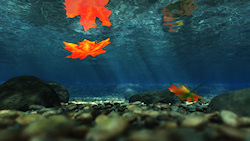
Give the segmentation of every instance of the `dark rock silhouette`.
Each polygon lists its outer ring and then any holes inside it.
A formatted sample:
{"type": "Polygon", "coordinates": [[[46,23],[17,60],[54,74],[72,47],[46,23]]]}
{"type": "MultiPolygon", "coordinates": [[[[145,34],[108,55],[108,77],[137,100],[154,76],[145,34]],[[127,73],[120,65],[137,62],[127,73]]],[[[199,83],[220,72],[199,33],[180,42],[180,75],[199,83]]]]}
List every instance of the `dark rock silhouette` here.
{"type": "Polygon", "coordinates": [[[235,113],[240,116],[250,116],[250,88],[244,88],[246,89],[241,89],[229,92],[228,92],[218,95],[212,99],[208,107],[207,111],[209,112],[225,110],[229,110],[235,113]]]}
{"type": "Polygon", "coordinates": [[[46,82],[49,86],[53,88],[54,92],[55,91],[59,98],[60,102],[65,102],[65,103],[69,101],[69,94],[66,88],[62,85],[58,83],[54,82],[46,82]]]}
{"type": "Polygon", "coordinates": [[[11,79],[0,85],[0,110],[4,109],[19,110],[24,111],[28,110],[30,105],[42,105],[46,107],[49,107],[60,106],[60,101],[59,97],[56,92],[51,85],[48,85],[48,83],[33,76],[20,76],[11,79]]]}
{"type": "Polygon", "coordinates": [[[141,93],[134,95],[131,97],[130,96],[129,102],[132,103],[130,102],[140,101],[144,102],[146,104],[152,104],[160,102],[163,103],[169,103],[173,104],[177,103],[181,103],[181,100],[175,95],[168,90],[158,90],[154,91],[150,91],[141,93]]]}

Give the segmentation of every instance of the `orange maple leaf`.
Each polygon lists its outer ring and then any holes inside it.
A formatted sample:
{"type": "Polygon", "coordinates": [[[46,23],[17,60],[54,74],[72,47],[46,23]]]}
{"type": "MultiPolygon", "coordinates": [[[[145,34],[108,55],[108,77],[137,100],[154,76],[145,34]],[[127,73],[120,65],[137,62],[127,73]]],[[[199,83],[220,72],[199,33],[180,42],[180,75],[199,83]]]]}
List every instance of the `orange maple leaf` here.
{"type": "Polygon", "coordinates": [[[100,54],[106,53],[108,51],[101,49],[110,43],[110,38],[107,39],[102,41],[96,44],[95,41],[90,41],[86,39],[85,39],[81,42],[79,42],[79,45],[72,43],[70,43],[64,42],[65,46],[64,48],[73,53],[65,58],[70,58],[74,59],[78,58],[83,59],[90,55],[93,57],[100,54]]]}
{"type": "Polygon", "coordinates": [[[107,3],[108,5],[109,0],[65,0],[65,3],[64,3],[66,11],[67,18],[73,18],[78,15],[82,16],[81,17],[80,21],[81,25],[83,25],[85,31],[89,30],[91,28],[95,28],[96,26],[95,20],[97,16],[102,22],[102,25],[110,27],[111,25],[110,21],[108,17],[111,15],[112,11],[104,7],[107,3]]]}
{"type": "Polygon", "coordinates": [[[195,94],[196,93],[191,93],[190,90],[189,90],[183,85],[182,84],[182,88],[179,88],[172,84],[170,87],[166,87],[171,91],[169,92],[175,93],[175,95],[179,97],[181,100],[186,100],[188,102],[198,101],[198,99],[204,98],[200,96],[195,94]]]}

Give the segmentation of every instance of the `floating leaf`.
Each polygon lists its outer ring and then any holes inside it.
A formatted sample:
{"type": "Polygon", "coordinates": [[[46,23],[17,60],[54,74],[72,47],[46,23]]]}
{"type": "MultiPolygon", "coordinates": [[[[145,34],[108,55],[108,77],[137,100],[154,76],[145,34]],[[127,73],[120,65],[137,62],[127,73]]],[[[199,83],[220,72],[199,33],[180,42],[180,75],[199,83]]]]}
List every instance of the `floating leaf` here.
{"type": "Polygon", "coordinates": [[[79,42],[79,45],[72,43],[70,43],[64,42],[65,46],[64,48],[73,53],[65,58],[70,58],[74,59],[78,58],[83,59],[90,55],[93,57],[100,54],[106,53],[106,50],[101,49],[110,43],[110,38],[107,39],[102,41],[96,44],[95,41],[90,41],[86,39],[85,39],[81,42],[79,42]]]}
{"type": "Polygon", "coordinates": [[[65,0],[65,3],[64,3],[66,11],[67,18],[73,18],[76,16],[80,15],[81,17],[80,21],[81,25],[83,25],[85,31],[89,30],[90,28],[94,28],[96,27],[96,23],[95,22],[97,16],[102,22],[102,25],[110,27],[111,25],[110,21],[108,17],[111,15],[112,11],[104,7],[107,3],[108,5],[109,0],[65,0]]]}
{"type": "Polygon", "coordinates": [[[193,4],[194,2],[194,0],[180,0],[172,4],[166,5],[168,6],[163,7],[163,9],[162,13],[164,14],[163,21],[164,23],[161,25],[168,26],[169,26],[169,28],[168,32],[178,32],[178,31],[183,24],[183,21],[178,19],[181,18],[183,16],[188,15],[192,15],[192,11],[196,9],[198,7],[193,4]]]}

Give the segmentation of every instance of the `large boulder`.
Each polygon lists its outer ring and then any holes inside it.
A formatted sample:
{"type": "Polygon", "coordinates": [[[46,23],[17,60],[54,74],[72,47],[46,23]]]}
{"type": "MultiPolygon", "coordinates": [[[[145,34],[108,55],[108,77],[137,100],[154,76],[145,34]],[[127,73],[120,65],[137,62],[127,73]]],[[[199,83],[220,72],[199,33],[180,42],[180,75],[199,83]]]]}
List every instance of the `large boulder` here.
{"type": "Polygon", "coordinates": [[[62,85],[58,83],[54,82],[47,82],[48,85],[53,88],[53,89],[56,93],[58,95],[60,102],[65,102],[65,103],[69,101],[69,94],[66,88],[62,85]]]}
{"type": "Polygon", "coordinates": [[[250,88],[244,88],[246,89],[242,89],[229,92],[221,94],[213,98],[210,103],[207,110],[209,112],[225,110],[229,110],[235,113],[240,116],[250,116],[250,88]]]}
{"type": "Polygon", "coordinates": [[[124,91],[124,96],[125,100],[129,100],[130,97],[137,93],[134,89],[128,88],[124,91]]]}
{"type": "Polygon", "coordinates": [[[49,107],[60,106],[60,102],[59,98],[57,94],[52,87],[51,87],[45,82],[33,76],[21,76],[10,79],[1,85],[0,86],[0,110],[4,109],[19,110],[24,111],[28,110],[29,106],[32,105],[44,105],[42,106],[49,107]]]}
{"type": "Polygon", "coordinates": [[[160,102],[163,103],[170,103],[174,104],[177,103],[181,103],[181,100],[175,95],[168,90],[157,90],[153,91],[150,91],[141,93],[134,95],[131,97],[130,96],[129,102],[132,103],[130,102],[140,101],[144,102],[146,104],[152,104],[160,102]]]}

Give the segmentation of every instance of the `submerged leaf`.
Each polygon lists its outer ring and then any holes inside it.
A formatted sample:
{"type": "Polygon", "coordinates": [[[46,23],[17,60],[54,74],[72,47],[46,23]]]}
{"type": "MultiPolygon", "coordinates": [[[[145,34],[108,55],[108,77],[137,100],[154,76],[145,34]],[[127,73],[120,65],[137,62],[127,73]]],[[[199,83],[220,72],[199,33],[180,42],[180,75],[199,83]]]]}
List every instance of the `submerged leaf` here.
{"type": "Polygon", "coordinates": [[[166,87],[171,91],[169,92],[175,93],[175,95],[179,97],[181,100],[186,100],[188,102],[198,101],[198,99],[204,98],[200,96],[195,94],[195,93],[190,92],[190,90],[189,90],[183,85],[182,84],[182,88],[179,88],[172,84],[170,87],[166,87]]]}

